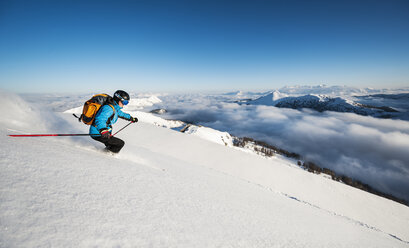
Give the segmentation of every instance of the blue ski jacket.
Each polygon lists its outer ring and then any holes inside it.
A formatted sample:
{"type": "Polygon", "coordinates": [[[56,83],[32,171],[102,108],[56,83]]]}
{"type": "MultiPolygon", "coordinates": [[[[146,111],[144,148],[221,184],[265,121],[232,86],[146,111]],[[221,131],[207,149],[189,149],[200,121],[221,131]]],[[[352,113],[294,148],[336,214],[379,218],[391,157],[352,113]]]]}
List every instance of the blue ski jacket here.
{"type": "Polygon", "coordinates": [[[96,116],[92,125],[90,125],[89,134],[100,134],[101,129],[108,129],[112,134],[112,124],[116,123],[119,116],[121,119],[131,120],[131,115],[127,113],[122,112],[122,107],[121,107],[115,102],[111,105],[115,108],[115,112],[113,109],[110,105],[106,105],[102,106],[96,115],[96,116]]]}

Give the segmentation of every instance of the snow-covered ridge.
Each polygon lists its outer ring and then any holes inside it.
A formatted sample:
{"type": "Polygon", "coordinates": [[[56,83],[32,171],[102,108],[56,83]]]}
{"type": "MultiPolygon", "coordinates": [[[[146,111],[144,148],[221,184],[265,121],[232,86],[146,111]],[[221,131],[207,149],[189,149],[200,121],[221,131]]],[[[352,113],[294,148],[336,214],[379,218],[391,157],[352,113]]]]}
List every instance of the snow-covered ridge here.
{"type": "Polygon", "coordinates": [[[230,147],[233,147],[233,140],[232,136],[228,133],[226,132],[222,132],[211,128],[193,125],[189,125],[189,126],[184,132],[184,133],[198,136],[199,137],[209,141],[230,147]]]}
{"type": "Polygon", "coordinates": [[[319,85],[306,85],[286,86],[279,89],[280,92],[286,94],[294,96],[300,96],[304,95],[313,94],[327,95],[333,97],[340,97],[357,96],[377,94],[396,94],[405,92],[409,92],[409,87],[398,89],[386,89],[364,88],[360,88],[352,87],[344,85],[339,85],[331,86],[324,84],[319,85]]]}
{"type": "Polygon", "coordinates": [[[380,107],[362,104],[353,101],[349,99],[345,99],[340,97],[331,97],[326,95],[312,94],[301,96],[294,96],[290,97],[277,91],[275,91],[267,95],[254,100],[244,102],[245,104],[256,105],[262,105],[273,106],[283,108],[289,108],[296,109],[309,108],[320,112],[329,111],[355,113],[361,115],[388,118],[406,119],[408,117],[406,113],[402,113],[390,107],[384,106],[380,107]]]}

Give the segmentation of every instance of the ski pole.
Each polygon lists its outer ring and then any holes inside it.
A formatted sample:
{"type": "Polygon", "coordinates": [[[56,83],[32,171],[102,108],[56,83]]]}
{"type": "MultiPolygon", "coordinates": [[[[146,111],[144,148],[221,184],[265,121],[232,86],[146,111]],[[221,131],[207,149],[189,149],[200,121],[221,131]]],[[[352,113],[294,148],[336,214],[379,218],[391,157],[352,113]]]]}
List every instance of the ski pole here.
{"type": "Polygon", "coordinates": [[[59,136],[100,136],[100,134],[94,134],[96,135],[88,134],[25,134],[23,135],[9,135],[7,136],[14,137],[49,137],[54,136],[52,137],[59,136]]]}
{"type": "Polygon", "coordinates": [[[129,123],[122,128],[112,135],[110,136],[113,137],[114,136],[121,131],[127,127],[134,122],[131,122],[129,123]]]}
{"type": "MultiPolygon", "coordinates": [[[[14,137],[48,137],[65,136],[102,136],[99,134],[24,134],[20,135],[9,135],[7,136],[14,137]]],[[[111,137],[115,135],[127,127],[131,124],[133,123],[131,122],[116,132],[115,134],[111,135],[111,137]]]]}

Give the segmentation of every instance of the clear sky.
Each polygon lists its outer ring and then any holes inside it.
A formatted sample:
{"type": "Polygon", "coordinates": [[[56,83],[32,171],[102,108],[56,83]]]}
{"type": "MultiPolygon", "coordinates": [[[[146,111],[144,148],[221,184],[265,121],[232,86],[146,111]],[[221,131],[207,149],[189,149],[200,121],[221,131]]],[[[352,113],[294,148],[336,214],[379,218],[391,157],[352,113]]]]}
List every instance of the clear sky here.
{"type": "Polygon", "coordinates": [[[409,86],[409,0],[331,1],[263,1],[259,0],[239,1],[193,1],[123,1],[119,0],[105,1],[70,0],[36,1],[0,0],[0,88],[17,92],[79,92],[122,89],[137,91],[180,91],[203,90],[270,89],[288,85],[314,85],[324,83],[330,85],[347,85],[361,87],[396,87],[409,86]]]}

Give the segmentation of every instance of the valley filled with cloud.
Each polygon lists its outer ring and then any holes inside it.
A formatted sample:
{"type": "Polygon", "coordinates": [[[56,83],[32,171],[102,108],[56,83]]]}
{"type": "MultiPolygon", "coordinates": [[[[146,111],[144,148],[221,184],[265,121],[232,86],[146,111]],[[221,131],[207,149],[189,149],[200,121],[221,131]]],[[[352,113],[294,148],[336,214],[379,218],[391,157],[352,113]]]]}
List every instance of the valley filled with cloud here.
{"type": "MultiPolygon", "coordinates": [[[[344,113],[328,111],[320,112],[305,108],[301,109],[278,108],[273,106],[238,104],[234,101],[247,97],[257,97],[263,94],[245,93],[239,94],[224,94],[208,95],[204,94],[170,95],[161,97],[162,102],[153,106],[163,108],[168,111],[163,117],[170,119],[175,119],[210,127],[222,131],[226,131],[233,135],[240,137],[250,137],[301,155],[305,159],[318,164],[322,167],[331,169],[338,173],[351,177],[384,192],[409,200],[409,127],[409,121],[394,119],[384,119],[350,113],[344,113]]],[[[343,97],[353,97],[359,90],[350,90],[346,92],[344,87],[344,91],[331,92],[336,95],[343,95],[343,97]]],[[[403,99],[400,103],[401,106],[407,106],[407,100],[403,99]]],[[[292,95],[298,95],[304,91],[293,92],[292,95]]],[[[363,95],[368,92],[363,91],[363,95]]]]}

